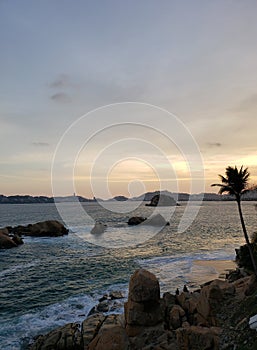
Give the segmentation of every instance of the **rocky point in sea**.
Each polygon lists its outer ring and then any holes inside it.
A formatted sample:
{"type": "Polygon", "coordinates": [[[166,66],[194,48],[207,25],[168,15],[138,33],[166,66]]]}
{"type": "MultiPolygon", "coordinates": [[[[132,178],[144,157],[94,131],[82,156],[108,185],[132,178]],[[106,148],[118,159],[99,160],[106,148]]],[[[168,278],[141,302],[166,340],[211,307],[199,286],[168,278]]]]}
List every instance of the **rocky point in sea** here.
{"type": "Polygon", "coordinates": [[[172,294],[165,292],[161,298],[159,282],[155,275],[144,269],[136,270],[130,279],[128,299],[124,306],[124,314],[118,315],[95,311],[81,323],[71,323],[56,329],[45,335],[39,336],[30,347],[30,350],[45,350],[49,349],[70,350],[158,350],[219,350],[242,349],[253,350],[257,348],[257,334],[255,330],[251,330],[248,323],[250,316],[257,313],[257,283],[254,274],[248,275],[242,268],[229,273],[226,280],[216,279],[205,284],[198,290],[190,292],[186,289],[181,293],[172,294]]]}
{"type": "Polygon", "coordinates": [[[49,220],[47,221],[39,222],[34,224],[30,224],[25,226],[20,225],[15,227],[8,226],[0,229],[0,249],[6,249],[16,247],[19,245],[23,244],[22,236],[41,237],[57,237],[62,236],[68,234],[68,230],[63,224],[56,220],[49,220]]]}

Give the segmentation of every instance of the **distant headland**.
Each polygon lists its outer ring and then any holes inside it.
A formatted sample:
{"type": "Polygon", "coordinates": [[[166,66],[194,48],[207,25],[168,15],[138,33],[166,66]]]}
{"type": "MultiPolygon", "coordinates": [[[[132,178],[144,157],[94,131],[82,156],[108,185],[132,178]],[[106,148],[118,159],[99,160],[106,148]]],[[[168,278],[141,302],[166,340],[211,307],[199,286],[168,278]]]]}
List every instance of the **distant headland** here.
{"type": "MultiPolygon", "coordinates": [[[[69,196],[52,197],[42,196],[20,195],[12,195],[10,196],[0,195],[0,204],[23,204],[52,203],[71,202],[75,202],[75,201],[92,203],[102,201],[119,201],[123,202],[128,201],[151,201],[152,198],[160,193],[169,196],[173,198],[178,202],[197,201],[230,201],[234,200],[233,196],[227,195],[221,195],[213,193],[204,193],[196,194],[180,193],[170,192],[166,190],[162,191],[147,192],[141,195],[136,197],[128,198],[122,195],[116,196],[112,198],[106,200],[99,198],[86,198],[82,196],[73,195],[69,196]]],[[[250,191],[244,195],[242,199],[249,201],[257,201],[257,191],[250,191]]]]}

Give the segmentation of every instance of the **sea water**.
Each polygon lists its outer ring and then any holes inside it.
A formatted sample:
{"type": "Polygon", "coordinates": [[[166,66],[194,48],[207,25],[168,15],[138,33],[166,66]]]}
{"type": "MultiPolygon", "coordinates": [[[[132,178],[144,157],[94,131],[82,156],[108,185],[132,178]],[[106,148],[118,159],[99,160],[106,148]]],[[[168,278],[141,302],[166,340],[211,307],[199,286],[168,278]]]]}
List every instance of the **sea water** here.
{"type": "MultiPolygon", "coordinates": [[[[170,220],[170,226],[165,226],[160,232],[154,227],[141,225],[133,227],[127,225],[128,218],[133,215],[148,217],[154,210],[139,203],[120,202],[113,204],[105,203],[103,207],[93,203],[84,203],[83,207],[89,217],[88,221],[79,214],[75,203],[63,203],[68,220],[70,232],[67,236],[52,238],[40,238],[24,237],[24,245],[12,249],[0,251],[0,349],[11,350],[25,349],[35,336],[47,332],[56,327],[71,322],[79,322],[85,319],[89,311],[103,294],[112,290],[121,290],[126,297],[130,275],[140,266],[156,274],[160,281],[161,292],[169,291],[174,293],[177,287],[182,288],[184,284],[194,287],[199,283],[197,276],[216,274],[208,268],[193,265],[194,260],[215,259],[235,259],[235,249],[244,242],[235,202],[213,202],[193,203],[200,211],[186,231],[179,233],[178,228],[186,203],[174,208],[170,220]],[[95,219],[108,225],[105,232],[92,240],[91,228],[95,219]]],[[[13,205],[1,204],[0,209],[0,227],[22,225],[45,220],[63,220],[54,204],[35,204],[13,205]]],[[[256,229],[256,217],[255,202],[243,202],[243,210],[248,231],[252,234],[256,229]]],[[[122,312],[122,305],[114,312],[122,312]]]]}

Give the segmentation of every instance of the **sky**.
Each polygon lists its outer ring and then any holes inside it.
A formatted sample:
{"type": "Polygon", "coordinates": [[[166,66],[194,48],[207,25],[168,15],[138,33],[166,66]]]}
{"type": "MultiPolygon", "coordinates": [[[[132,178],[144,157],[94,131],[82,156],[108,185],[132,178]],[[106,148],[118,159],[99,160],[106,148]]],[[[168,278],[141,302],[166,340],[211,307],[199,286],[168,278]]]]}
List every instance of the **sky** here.
{"type": "Polygon", "coordinates": [[[252,182],[257,182],[256,154],[257,106],[257,1],[241,1],[233,0],[159,1],[145,0],[139,1],[25,0],[0,0],[0,135],[1,139],[0,156],[1,193],[6,195],[19,194],[46,195],[67,195],[75,193],[88,197],[107,197],[117,195],[138,195],[143,192],[160,189],[183,192],[211,192],[210,184],[218,180],[217,174],[223,174],[227,165],[248,166],[252,182]]]}

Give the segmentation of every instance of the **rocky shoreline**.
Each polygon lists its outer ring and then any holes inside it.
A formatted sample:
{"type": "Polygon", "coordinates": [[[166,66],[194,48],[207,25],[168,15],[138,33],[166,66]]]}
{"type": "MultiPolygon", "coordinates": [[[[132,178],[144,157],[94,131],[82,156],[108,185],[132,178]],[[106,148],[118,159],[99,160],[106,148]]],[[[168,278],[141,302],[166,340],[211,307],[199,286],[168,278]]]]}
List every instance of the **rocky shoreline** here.
{"type": "Polygon", "coordinates": [[[0,228],[0,249],[7,249],[16,247],[24,243],[22,237],[26,236],[37,237],[57,237],[67,235],[69,231],[63,224],[58,221],[54,220],[49,220],[47,221],[39,222],[34,224],[30,224],[26,226],[21,225],[14,227],[8,226],[4,228],[0,228]]]}
{"type": "MultiPolygon", "coordinates": [[[[136,270],[130,278],[128,299],[124,305],[124,311],[123,315],[107,314],[101,308],[111,295],[104,297],[81,324],[71,323],[56,329],[45,335],[40,335],[28,349],[33,350],[45,350],[49,349],[68,350],[152,350],[170,349],[179,350],[214,350],[218,349],[225,350],[253,350],[257,348],[257,333],[249,327],[249,318],[257,313],[257,282],[254,275],[250,275],[241,268],[228,273],[226,280],[216,279],[203,285],[200,289],[193,292],[184,291],[176,294],[166,293],[161,297],[159,283],[155,275],[144,269],[136,270]]],[[[122,298],[121,294],[114,294],[112,300],[122,298]]]]}

